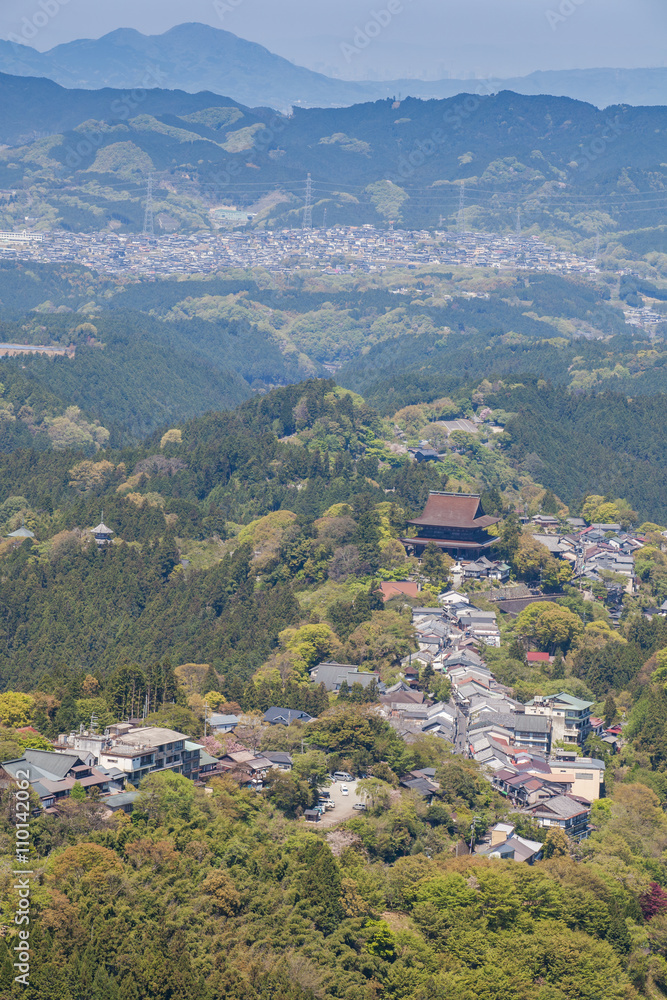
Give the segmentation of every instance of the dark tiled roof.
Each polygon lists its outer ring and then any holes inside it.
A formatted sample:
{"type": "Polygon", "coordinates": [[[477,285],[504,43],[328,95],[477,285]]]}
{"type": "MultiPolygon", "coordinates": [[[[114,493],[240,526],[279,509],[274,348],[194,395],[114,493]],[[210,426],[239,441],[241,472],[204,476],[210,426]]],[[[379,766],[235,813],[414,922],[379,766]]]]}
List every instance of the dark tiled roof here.
{"type": "Polygon", "coordinates": [[[299,710],[277,707],[274,706],[268,709],[264,716],[264,721],[272,724],[279,723],[289,725],[294,721],[310,722],[312,717],[307,713],[299,710]]]}

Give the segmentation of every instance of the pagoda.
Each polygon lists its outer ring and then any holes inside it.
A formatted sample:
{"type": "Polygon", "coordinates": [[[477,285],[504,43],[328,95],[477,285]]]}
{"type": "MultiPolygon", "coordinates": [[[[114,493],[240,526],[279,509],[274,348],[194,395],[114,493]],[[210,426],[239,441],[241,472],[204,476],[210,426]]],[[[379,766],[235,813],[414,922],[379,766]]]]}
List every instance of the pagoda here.
{"type": "Polygon", "coordinates": [[[98,546],[103,546],[111,544],[112,541],[111,536],[114,532],[104,524],[103,519],[95,528],[90,529],[95,538],[95,540],[98,546]]]}
{"type": "Polygon", "coordinates": [[[484,514],[480,495],[459,493],[431,492],[422,516],[407,523],[417,530],[413,536],[400,539],[409,555],[420,556],[427,545],[431,542],[454,558],[475,559],[487,553],[495,538],[489,534],[487,529],[498,522],[499,518],[484,514]]]}

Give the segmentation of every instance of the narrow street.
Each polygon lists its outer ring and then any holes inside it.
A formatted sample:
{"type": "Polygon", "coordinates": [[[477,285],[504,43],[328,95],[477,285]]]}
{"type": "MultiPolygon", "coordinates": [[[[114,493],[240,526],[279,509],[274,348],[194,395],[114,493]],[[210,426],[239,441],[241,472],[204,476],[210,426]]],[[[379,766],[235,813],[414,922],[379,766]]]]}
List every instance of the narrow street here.
{"type": "Polygon", "coordinates": [[[455,748],[457,753],[464,755],[466,755],[467,741],[467,719],[460,709],[457,708],[456,725],[456,739],[455,748]]]}

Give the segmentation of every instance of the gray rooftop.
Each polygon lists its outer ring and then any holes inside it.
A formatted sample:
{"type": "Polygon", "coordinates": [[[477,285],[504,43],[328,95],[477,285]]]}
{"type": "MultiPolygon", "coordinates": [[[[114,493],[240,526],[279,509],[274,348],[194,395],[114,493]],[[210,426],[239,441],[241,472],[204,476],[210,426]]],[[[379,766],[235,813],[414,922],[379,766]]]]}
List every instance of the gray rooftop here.
{"type": "Polygon", "coordinates": [[[156,747],[180,741],[184,741],[188,739],[187,735],[167,728],[150,726],[152,727],[143,727],[131,730],[120,737],[121,743],[134,747],[156,747]]]}
{"type": "Polygon", "coordinates": [[[560,818],[565,819],[572,818],[579,815],[584,812],[588,811],[589,807],[571,797],[564,795],[555,796],[531,810],[534,815],[548,817],[554,814],[560,818]]]}

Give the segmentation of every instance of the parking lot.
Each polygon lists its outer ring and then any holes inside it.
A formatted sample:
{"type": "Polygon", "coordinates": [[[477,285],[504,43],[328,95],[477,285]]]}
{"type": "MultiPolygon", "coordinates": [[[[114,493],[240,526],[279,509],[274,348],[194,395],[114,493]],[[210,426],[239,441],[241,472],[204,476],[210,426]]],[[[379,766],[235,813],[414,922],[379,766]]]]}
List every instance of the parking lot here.
{"type": "Polygon", "coordinates": [[[348,819],[353,815],[360,814],[360,811],[354,809],[354,804],[364,801],[356,794],[357,780],[343,782],[337,781],[328,786],[330,797],[336,807],[332,810],[327,810],[321,818],[319,826],[333,826],[348,819]],[[341,788],[344,783],[349,790],[349,795],[342,795],[341,788]]]}

